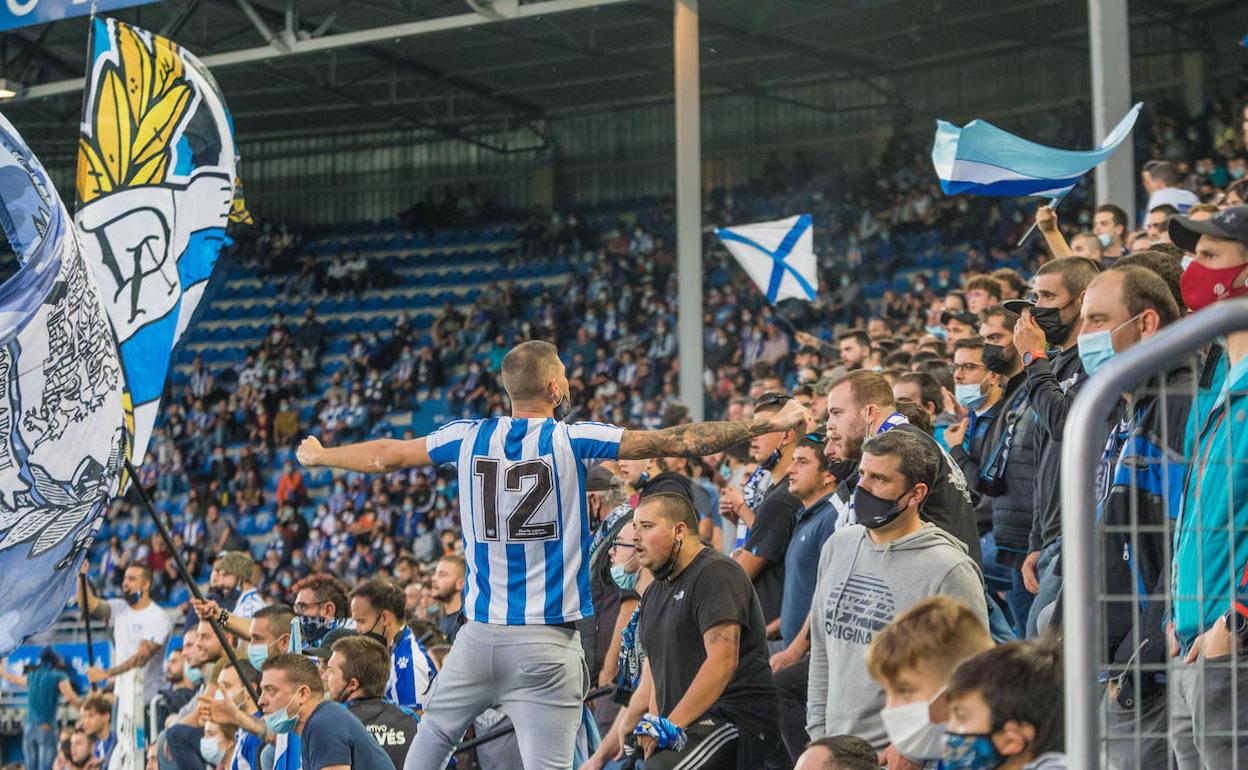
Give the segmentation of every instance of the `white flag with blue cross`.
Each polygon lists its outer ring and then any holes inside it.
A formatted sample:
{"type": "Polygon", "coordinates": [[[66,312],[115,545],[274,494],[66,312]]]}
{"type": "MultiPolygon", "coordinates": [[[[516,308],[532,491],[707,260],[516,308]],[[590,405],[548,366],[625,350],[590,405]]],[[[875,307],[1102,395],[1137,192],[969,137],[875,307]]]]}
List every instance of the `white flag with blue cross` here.
{"type": "Polygon", "coordinates": [[[811,215],[804,214],[786,219],[716,229],[715,233],[773,305],[788,297],[814,302],[818,287],[816,258],[813,249],[813,231],[811,215]]]}

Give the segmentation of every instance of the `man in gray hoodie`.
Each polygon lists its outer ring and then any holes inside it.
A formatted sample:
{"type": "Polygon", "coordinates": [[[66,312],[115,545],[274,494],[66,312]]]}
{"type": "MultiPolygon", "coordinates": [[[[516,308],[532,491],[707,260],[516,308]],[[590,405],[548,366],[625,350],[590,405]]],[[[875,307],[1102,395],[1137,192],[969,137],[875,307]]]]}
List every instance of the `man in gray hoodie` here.
{"type": "Polygon", "coordinates": [[[882,689],[868,676],[864,655],[875,634],[898,614],[928,596],[944,593],[974,610],[988,624],[982,573],[961,541],[933,524],[922,521],[919,514],[940,468],[937,452],[923,437],[896,429],[876,436],[864,445],[860,468],[861,477],[853,495],[858,524],[837,531],[826,543],[821,552],[811,613],[811,652],[807,707],[807,730],[812,740],[840,734],[860,735],[881,751],[889,744],[880,715],[885,699],[882,689]]]}

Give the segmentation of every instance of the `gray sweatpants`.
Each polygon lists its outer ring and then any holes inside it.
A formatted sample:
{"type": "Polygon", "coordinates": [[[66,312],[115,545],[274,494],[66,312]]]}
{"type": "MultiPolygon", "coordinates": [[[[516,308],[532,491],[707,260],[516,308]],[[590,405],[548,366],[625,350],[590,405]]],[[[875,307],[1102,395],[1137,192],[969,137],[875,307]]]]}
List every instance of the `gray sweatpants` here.
{"type": "Polygon", "coordinates": [[[414,741],[407,754],[403,770],[442,770],[473,719],[490,707],[496,708],[511,718],[525,770],[571,770],[575,743],[589,680],[578,632],[557,626],[501,626],[470,621],[461,628],[427,696],[424,713],[414,741]]]}
{"type": "Polygon", "coordinates": [[[1186,665],[1180,658],[1172,659],[1169,675],[1170,707],[1170,723],[1177,770],[1248,770],[1248,660],[1241,658],[1232,673],[1229,656],[1186,665]]]}

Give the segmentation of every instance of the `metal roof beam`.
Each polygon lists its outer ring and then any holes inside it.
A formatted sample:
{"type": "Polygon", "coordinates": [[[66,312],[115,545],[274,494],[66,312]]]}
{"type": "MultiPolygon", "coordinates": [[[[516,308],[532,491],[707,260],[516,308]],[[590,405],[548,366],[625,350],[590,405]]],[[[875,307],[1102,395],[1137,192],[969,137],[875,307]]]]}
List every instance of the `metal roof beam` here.
{"type": "MultiPolygon", "coordinates": [[[[324,36],[307,40],[293,40],[287,52],[268,45],[204,56],[200,59],[209,67],[227,67],[288,56],[330,51],[341,48],[395,41],[405,38],[432,33],[464,29],[516,20],[634,2],[636,0],[544,0],[520,6],[516,15],[510,19],[496,20],[473,13],[460,14],[324,36]]],[[[8,102],[30,101],[80,91],[84,86],[84,78],[74,78],[31,86],[19,97],[8,102]]]]}

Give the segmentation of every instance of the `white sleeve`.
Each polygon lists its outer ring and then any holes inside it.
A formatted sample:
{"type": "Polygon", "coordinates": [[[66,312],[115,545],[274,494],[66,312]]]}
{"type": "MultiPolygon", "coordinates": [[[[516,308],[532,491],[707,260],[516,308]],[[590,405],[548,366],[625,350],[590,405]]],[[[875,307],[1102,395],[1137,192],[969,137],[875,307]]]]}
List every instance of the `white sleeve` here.
{"type": "Polygon", "coordinates": [[[474,420],[458,420],[445,424],[426,437],[426,448],[431,460],[434,465],[443,465],[453,463],[458,459],[463,440],[478,422],[474,420]]]}

